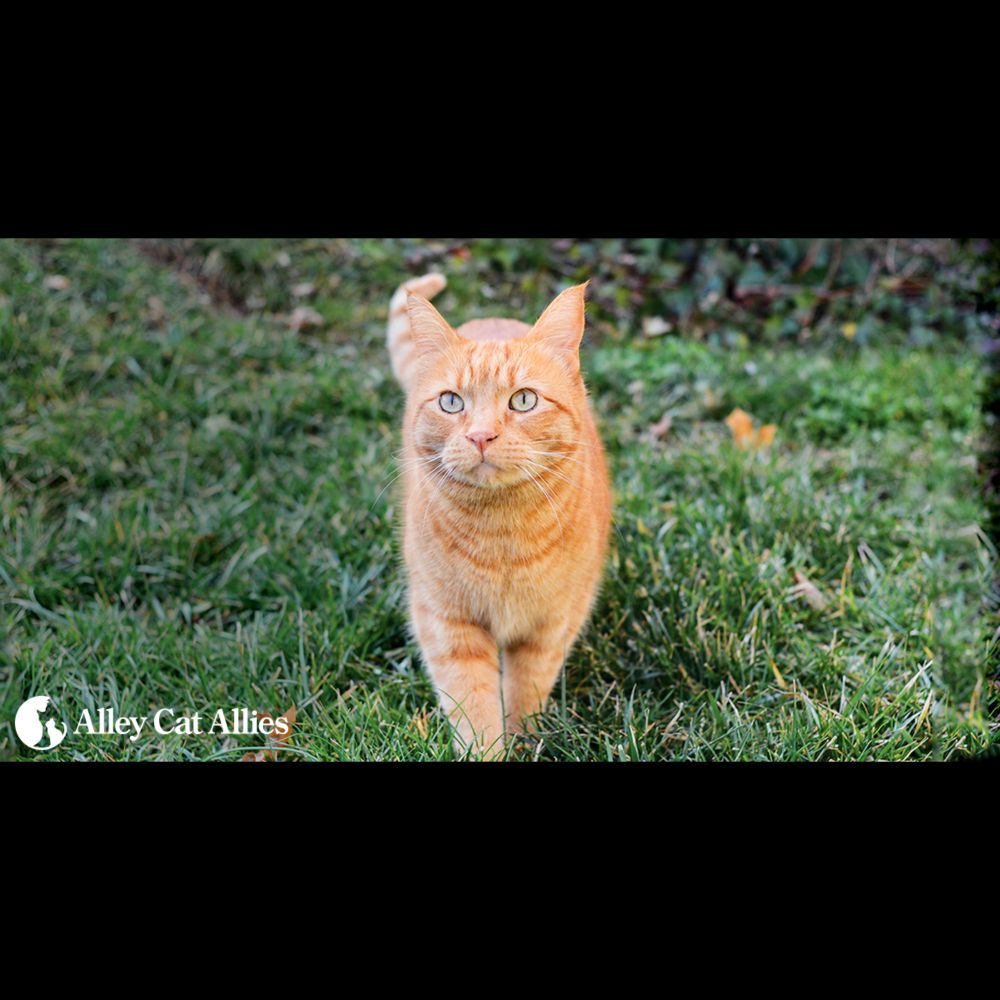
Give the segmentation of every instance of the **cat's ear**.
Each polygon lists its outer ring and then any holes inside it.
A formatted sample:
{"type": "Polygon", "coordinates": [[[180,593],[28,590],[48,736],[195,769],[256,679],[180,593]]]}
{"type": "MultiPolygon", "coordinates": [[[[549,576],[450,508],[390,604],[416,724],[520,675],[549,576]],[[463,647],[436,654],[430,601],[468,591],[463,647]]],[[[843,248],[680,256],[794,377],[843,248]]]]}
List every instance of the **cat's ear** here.
{"type": "Polygon", "coordinates": [[[570,361],[572,367],[579,368],[579,347],[585,330],[585,292],[589,281],[565,290],[550,303],[533,327],[529,336],[538,342],[543,343],[570,361]]]}
{"type": "Polygon", "coordinates": [[[413,292],[407,292],[407,308],[412,336],[421,356],[445,350],[457,346],[460,342],[460,338],[432,304],[422,296],[413,292]]]}

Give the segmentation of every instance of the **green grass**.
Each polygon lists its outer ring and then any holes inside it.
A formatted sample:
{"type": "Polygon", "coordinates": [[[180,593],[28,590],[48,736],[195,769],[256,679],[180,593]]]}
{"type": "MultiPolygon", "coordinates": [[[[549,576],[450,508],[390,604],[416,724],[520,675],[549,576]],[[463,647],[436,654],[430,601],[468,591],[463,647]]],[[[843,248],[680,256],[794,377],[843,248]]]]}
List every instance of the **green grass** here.
{"type": "MultiPolygon", "coordinates": [[[[83,709],[111,705],[119,715],[146,715],[161,706],[202,714],[219,708],[300,709],[292,754],[318,760],[451,760],[448,735],[407,632],[395,534],[394,461],[402,399],[389,370],[382,343],[387,296],[414,266],[392,242],[301,241],[245,243],[240,249],[260,300],[247,314],[213,302],[195,283],[122,241],[0,242],[0,755],[24,759],[234,760],[255,741],[214,736],[70,737],[50,755],[24,750],[13,732],[13,712],[29,694],[52,694],[71,727],[83,709]],[[291,286],[311,279],[323,326],[293,333],[282,320],[294,303],[291,286]],[[51,273],[69,278],[66,291],[42,285],[51,273]]],[[[983,430],[977,397],[983,375],[971,349],[943,341],[928,348],[831,338],[807,346],[751,347],[668,337],[628,337],[605,326],[583,357],[613,471],[617,524],[601,600],[540,725],[541,742],[520,756],[545,760],[943,760],[987,750],[998,738],[986,708],[987,597],[996,552],[979,527],[986,518],[976,482],[976,453],[983,430]],[[736,450],[722,419],[737,405],[779,428],[768,454],[736,450]],[[796,570],[818,585],[828,603],[817,610],[792,591],[796,570]],[[674,423],[661,439],[648,429],[668,412],[674,423]]],[[[459,264],[440,304],[457,321],[490,312],[474,262],[459,264]]],[[[551,289],[528,273],[510,297],[523,313],[537,312],[551,289]]]]}

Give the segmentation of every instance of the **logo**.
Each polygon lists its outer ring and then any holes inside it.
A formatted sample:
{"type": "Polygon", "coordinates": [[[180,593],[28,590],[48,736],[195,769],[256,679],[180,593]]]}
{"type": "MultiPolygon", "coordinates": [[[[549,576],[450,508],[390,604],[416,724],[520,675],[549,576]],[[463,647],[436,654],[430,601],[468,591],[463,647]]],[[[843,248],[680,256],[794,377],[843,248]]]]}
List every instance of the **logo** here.
{"type": "Polygon", "coordinates": [[[51,750],[58,746],[64,739],[67,733],[67,727],[59,725],[52,717],[43,722],[40,716],[50,708],[53,699],[44,695],[30,698],[21,705],[16,714],[14,722],[16,732],[19,738],[26,746],[38,750],[51,750]]]}
{"type": "MultiPolygon", "coordinates": [[[[279,718],[242,707],[225,710],[220,708],[211,716],[199,712],[178,714],[175,709],[163,707],[155,710],[151,716],[122,716],[112,707],[103,706],[95,709],[84,708],[72,733],[85,733],[92,736],[126,736],[134,744],[144,735],[150,737],[152,732],[161,735],[252,735],[285,744],[295,719],[292,710],[279,718]]],[[[14,721],[17,736],[27,747],[40,751],[52,750],[59,746],[69,733],[69,726],[59,721],[52,697],[45,695],[28,698],[17,710],[14,721]]]]}

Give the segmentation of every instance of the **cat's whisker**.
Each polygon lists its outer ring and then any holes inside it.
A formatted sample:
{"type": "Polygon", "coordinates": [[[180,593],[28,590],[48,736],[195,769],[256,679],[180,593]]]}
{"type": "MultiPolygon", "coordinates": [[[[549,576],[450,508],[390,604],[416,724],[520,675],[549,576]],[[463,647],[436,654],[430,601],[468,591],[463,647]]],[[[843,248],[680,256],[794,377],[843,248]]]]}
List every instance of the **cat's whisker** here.
{"type": "Polygon", "coordinates": [[[530,449],[528,454],[543,456],[556,457],[566,461],[570,461],[582,466],[586,464],[578,459],[574,458],[567,453],[561,452],[553,452],[530,449]]]}
{"type": "Polygon", "coordinates": [[[413,458],[402,461],[397,460],[397,465],[401,467],[379,491],[369,509],[368,514],[371,514],[379,500],[389,487],[394,483],[409,469],[417,467],[425,463],[437,462],[441,459],[435,455],[434,456],[413,458]]]}
{"type": "Polygon", "coordinates": [[[403,475],[406,470],[402,469],[391,477],[387,483],[381,488],[375,497],[369,509],[368,514],[370,515],[373,511],[379,500],[386,491],[403,475]]]}
{"type": "MultiPolygon", "coordinates": [[[[618,523],[620,512],[615,511],[612,507],[611,516],[611,525],[622,545],[625,546],[625,538],[618,523]]],[[[570,442],[563,439],[535,439],[534,443],[541,444],[549,441],[560,444],[576,444],[581,447],[597,447],[592,445],[588,445],[582,442],[570,442]]],[[[532,454],[556,454],[537,451],[533,451],[532,454]]],[[[584,461],[576,460],[581,465],[586,465],[584,461]]],[[[574,460],[574,459],[564,456],[568,460],[574,460]]]]}
{"type": "Polygon", "coordinates": [[[560,535],[565,534],[565,527],[555,505],[554,498],[552,495],[541,482],[537,475],[524,466],[520,466],[521,470],[525,472],[531,480],[538,488],[549,504],[558,523],[560,528],[560,535]]]}
{"type": "Polygon", "coordinates": [[[438,491],[430,478],[423,483],[423,491],[425,495],[425,500],[423,509],[421,515],[421,524],[426,518],[430,505],[438,494],[438,491]]]}
{"type": "Polygon", "coordinates": [[[534,439],[532,443],[539,444],[552,444],[591,449],[596,449],[597,445],[580,440],[572,440],[564,438],[541,438],[539,439],[534,439]]]}
{"type": "Polygon", "coordinates": [[[421,523],[425,520],[431,504],[440,493],[437,487],[444,484],[450,477],[442,462],[440,466],[432,470],[429,476],[424,479],[423,483],[427,489],[427,498],[420,519],[421,523]]]}
{"type": "Polygon", "coordinates": [[[579,483],[570,479],[553,468],[536,463],[528,459],[529,464],[541,470],[558,478],[573,488],[579,488],[579,483]]]}
{"type": "Polygon", "coordinates": [[[421,462],[435,461],[439,456],[435,455],[429,456],[424,456],[408,457],[404,449],[398,449],[385,464],[391,464],[398,469],[402,467],[421,462]]]}

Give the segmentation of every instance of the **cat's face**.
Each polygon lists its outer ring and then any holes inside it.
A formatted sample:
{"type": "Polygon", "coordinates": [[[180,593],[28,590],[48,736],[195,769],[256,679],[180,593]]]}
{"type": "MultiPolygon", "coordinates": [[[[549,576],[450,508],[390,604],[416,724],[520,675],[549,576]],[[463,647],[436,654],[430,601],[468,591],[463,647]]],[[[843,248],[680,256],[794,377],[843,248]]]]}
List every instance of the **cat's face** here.
{"type": "Polygon", "coordinates": [[[581,413],[587,402],[579,369],[578,348],[583,331],[583,287],[579,286],[560,295],[526,337],[501,342],[468,340],[455,333],[429,303],[414,296],[410,303],[410,320],[421,357],[420,371],[412,393],[415,407],[412,429],[419,459],[440,468],[442,475],[467,484],[493,489],[528,480],[572,451],[580,437],[581,413]]]}

